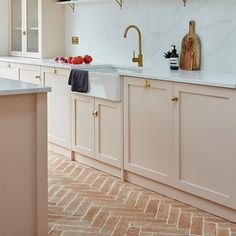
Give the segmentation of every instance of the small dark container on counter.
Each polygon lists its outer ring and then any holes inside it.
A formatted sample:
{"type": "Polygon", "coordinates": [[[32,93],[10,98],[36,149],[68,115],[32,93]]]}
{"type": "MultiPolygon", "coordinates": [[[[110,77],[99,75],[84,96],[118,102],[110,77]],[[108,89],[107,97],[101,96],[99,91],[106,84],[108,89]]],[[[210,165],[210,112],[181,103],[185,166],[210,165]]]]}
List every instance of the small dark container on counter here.
{"type": "Polygon", "coordinates": [[[172,45],[173,49],[170,56],[170,69],[173,70],[178,70],[179,68],[179,56],[177,52],[176,47],[175,45],[172,45]]]}

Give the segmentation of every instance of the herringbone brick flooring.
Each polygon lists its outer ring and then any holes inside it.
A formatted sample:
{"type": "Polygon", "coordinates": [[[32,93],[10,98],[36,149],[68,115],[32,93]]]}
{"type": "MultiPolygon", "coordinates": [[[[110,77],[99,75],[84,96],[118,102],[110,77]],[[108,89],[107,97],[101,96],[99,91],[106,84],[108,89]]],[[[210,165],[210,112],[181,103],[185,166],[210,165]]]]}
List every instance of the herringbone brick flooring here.
{"type": "Polygon", "coordinates": [[[212,215],[159,194],[128,183],[125,183],[116,178],[76,162],[72,162],[66,158],[54,153],[50,153],[49,158],[49,228],[49,236],[82,236],[86,235],[117,236],[121,236],[125,235],[132,236],[163,236],[194,235],[217,236],[236,236],[236,225],[225,220],[212,215]]]}

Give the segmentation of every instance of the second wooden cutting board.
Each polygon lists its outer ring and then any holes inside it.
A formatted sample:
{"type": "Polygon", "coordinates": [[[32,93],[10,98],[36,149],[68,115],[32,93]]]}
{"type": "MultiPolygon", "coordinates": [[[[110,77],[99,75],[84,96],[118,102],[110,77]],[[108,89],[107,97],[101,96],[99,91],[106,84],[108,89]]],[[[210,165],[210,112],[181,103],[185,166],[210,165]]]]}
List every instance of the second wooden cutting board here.
{"type": "Polygon", "coordinates": [[[187,35],[183,38],[181,49],[180,65],[181,69],[186,70],[199,70],[200,68],[201,48],[200,41],[198,37],[195,33],[195,20],[194,22],[193,20],[189,22],[189,31],[187,35]]]}

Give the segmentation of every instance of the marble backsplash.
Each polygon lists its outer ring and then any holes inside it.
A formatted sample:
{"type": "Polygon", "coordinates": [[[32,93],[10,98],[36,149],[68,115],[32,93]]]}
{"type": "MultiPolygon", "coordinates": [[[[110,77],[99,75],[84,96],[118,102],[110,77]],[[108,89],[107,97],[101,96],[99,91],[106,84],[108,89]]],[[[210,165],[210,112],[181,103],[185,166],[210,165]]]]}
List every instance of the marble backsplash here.
{"type": "Polygon", "coordinates": [[[123,38],[123,33],[126,27],[131,24],[137,25],[142,30],[143,42],[144,66],[149,67],[162,68],[166,65],[166,61],[163,57],[163,52],[171,49],[170,45],[175,44],[179,51],[183,36],[188,32],[188,21],[194,19],[196,22],[196,32],[201,40],[202,52],[202,70],[232,72],[236,72],[236,0],[187,0],[187,7],[183,6],[182,0],[123,0],[124,4],[121,11],[115,0],[89,0],[76,5],[74,14],[67,5],[65,16],[66,31],[66,55],[90,54],[94,57],[96,62],[117,64],[124,65],[134,65],[131,61],[134,49],[137,52],[138,45],[137,40],[137,33],[132,29],[128,34],[127,40],[123,38]],[[80,36],[80,45],[71,45],[71,36],[80,36]]]}

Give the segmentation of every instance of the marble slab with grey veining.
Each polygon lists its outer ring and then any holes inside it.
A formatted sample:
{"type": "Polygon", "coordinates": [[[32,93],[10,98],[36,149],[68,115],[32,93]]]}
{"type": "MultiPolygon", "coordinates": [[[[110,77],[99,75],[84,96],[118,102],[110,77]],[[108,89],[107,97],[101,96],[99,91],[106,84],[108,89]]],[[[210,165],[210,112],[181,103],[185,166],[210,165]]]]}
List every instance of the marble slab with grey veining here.
{"type": "Polygon", "coordinates": [[[75,68],[88,70],[92,73],[101,74],[114,74],[122,76],[120,77],[128,76],[140,78],[153,79],[163,80],[177,82],[204,85],[227,88],[236,89],[236,73],[220,72],[198,71],[185,71],[181,70],[175,71],[171,71],[168,66],[159,69],[155,68],[151,68],[144,67],[142,68],[126,66],[102,64],[103,63],[93,63],[90,65],[74,65],[59,63],[56,62],[52,59],[30,59],[17,57],[5,56],[1,56],[0,61],[10,62],[15,63],[20,63],[34,65],[52,67],[70,69],[75,68]]]}
{"type": "Polygon", "coordinates": [[[7,95],[25,94],[36,93],[41,93],[50,92],[51,90],[51,88],[47,86],[40,85],[29,83],[24,82],[16,80],[6,79],[0,78],[0,96],[7,95]]]}

